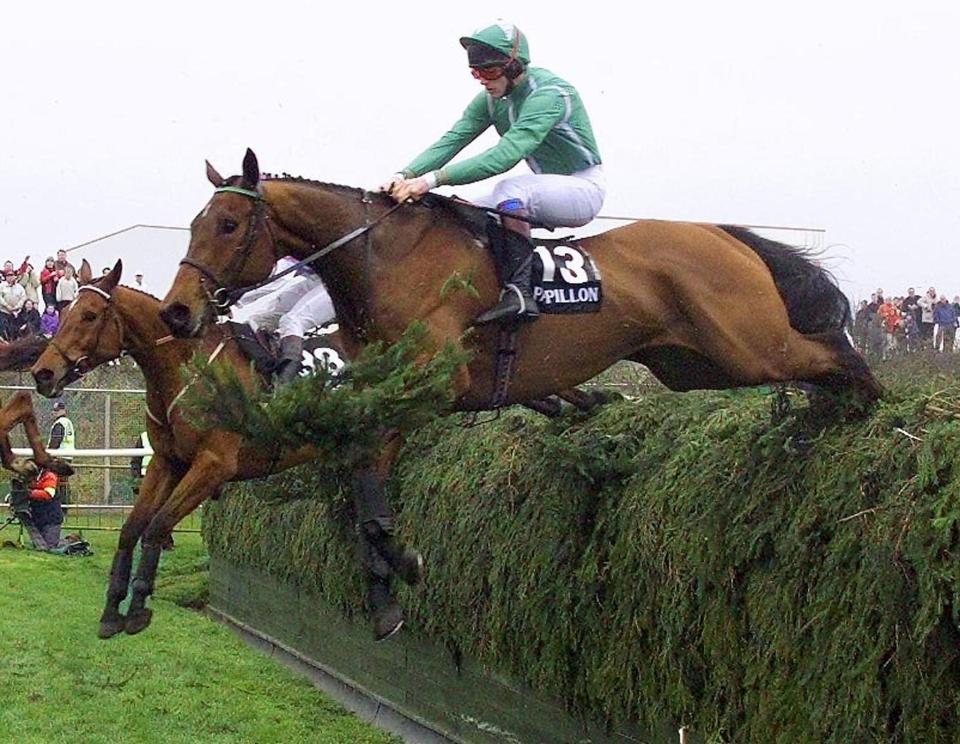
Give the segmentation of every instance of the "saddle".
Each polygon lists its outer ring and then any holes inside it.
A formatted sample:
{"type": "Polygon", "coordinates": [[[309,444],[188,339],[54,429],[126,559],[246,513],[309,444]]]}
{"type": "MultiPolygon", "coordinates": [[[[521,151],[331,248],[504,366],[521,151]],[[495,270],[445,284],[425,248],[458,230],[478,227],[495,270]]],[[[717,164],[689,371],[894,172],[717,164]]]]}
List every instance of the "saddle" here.
{"type": "MultiPolygon", "coordinates": [[[[602,304],[602,285],[600,273],[589,253],[571,236],[548,238],[533,236],[529,239],[534,247],[531,290],[541,313],[548,314],[598,313],[602,304]]],[[[457,199],[428,193],[422,198],[426,206],[447,212],[490,251],[499,273],[501,260],[497,257],[495,234],[504,230],[495,211],[457,199]]],[[[533,227],[543,227],[532,222],[533,227]]]]}
{"type": "MultiPolygon", "coordinates": [[[[531,270],[531,291],[541,314],[553,314],[595,313],[601,309],[602,291],[600,274],[591,256],[571,237],[548,239],[532,237],[533,263],[531,270]]],[[[497,239],[505,230],[496,212],[464,201],[435,194],[426,194],[422,200],[427,207],[447,212],[489,250],[501,281],[501,260],[498,255],[497,239]]],[[[494,388],[489,405],[491,409],[498,410],[505,405],[514,373],[517,354],[517,323],[507,323],[499,327],[494,365],[494,388]]]]}

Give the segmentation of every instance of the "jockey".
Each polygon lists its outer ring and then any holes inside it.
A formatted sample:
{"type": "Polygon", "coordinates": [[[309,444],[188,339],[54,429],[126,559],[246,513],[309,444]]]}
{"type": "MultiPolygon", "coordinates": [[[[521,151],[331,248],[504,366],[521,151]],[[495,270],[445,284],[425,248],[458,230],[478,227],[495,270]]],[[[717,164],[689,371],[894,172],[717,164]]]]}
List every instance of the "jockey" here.
{"type": "Polygon", "coordinates": [[[505,245],[494,247],[494,256],[501,255],[499,271],[504,288],[498,305],[478,317],[475,324],[484,324],[508,318],[535,319],[539,313],[531,292],[532,245],[530,241],[530,221],[549,227],[577,227],[589,223],[599,212],[606,193],[600,158],[589,118],[577,91],[570,84],[543,68],[530,67],[528,40],[514,25],[500,21],[461,38],[472,74],[485,89],[470,102],[459,121],[435,143],[380,187],[398,201],[417,198],[437,186],[467,184],[505,173],[523,159],[533,172],[499,179],[490,195],[476,202],[525,219],[502,218],[505,245]],[[498,143],[481,154],[448,166],[455,156],[492,124],[501,137],[498,143]]]}
{"type": "MultiPolygon", "coordinates": [[[[280,358],[277,370],[278,382],[288,382],[296,377],[299,372],[305,334],[314,327],[321,326],[336,319],[332,301],[322,281],[309,267],[303,266],[294,272],[285,276],[275,284],[268,284],[243,296],[233,315],[234,321],[251,325],[255,331],[280,332],[280,358]]],[[[285,257],[279,261],[274,271],[275,274],[291,266],[295,261],[285,257]]]]}

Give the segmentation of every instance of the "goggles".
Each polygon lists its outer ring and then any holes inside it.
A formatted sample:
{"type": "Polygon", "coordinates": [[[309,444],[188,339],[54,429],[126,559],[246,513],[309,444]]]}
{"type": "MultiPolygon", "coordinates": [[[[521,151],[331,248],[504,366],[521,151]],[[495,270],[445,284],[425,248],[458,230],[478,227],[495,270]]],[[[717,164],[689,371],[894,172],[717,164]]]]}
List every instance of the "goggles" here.
{"type": "Polygon", "coordinates": [[[490,81],[495,80],[504,75],[504,67],[500,66],[491,66],[487,67],[472,67],[470,68],[472,76],[477,80],[490,81]]]}

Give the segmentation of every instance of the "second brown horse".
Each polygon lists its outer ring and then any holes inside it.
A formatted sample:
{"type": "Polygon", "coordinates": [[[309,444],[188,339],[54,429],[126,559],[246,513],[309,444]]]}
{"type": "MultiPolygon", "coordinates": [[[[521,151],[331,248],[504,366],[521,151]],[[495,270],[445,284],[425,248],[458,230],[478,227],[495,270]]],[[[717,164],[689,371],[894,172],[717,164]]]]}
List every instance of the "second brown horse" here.
{"type": "MultiPolygon", "coordinates": [[[[122,631],[135,634],[149,625],[153,613],[145,605],[152,591],[162,546],[175,525],[228,482],[263,477],[315,458],[312,447],[270,452],[250,446],[241,436],[220,429],[198,430],[184,416],[178,404],[185,387],[181,369],[196,351],[233,366],[242,379],[252,386],[254,374],[235,340],[222,326],[212,327],[201,340],[161,342],[170,335],[159,317],[159,300],[144,292],[118,285],[123,267],[119,260],[111,272],[90,284],[89,266],[81,270],[82,285],[76,301],[62,315],[59,330],[32,369],[38,392],[49,397],[91,369],[128,352],[138,364],[146,380],[147,432],[154,451],[133,509],[121,529],[98,633],[104,639],[122,631]],[[141,558],[131,585],[134,548],[142,540],[141,558]],[[126,616],[120,612],[120,604],[127,596],[129,584],[133,592],[126,616]]],[[[410,555],[408,580],[416,580],[419,569],[418,556],[410,555]]]]}

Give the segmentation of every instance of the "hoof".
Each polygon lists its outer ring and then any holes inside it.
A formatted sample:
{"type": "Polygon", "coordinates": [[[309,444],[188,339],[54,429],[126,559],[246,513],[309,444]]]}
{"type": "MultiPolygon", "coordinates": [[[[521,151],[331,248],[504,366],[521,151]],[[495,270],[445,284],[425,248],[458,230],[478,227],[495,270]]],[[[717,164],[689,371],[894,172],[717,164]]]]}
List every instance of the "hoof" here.
{"type": "Polygon", "coordinates": [[[61,459],[56,457],[50,457],[47,462],[42,466],[50,470],[60,477],[68,477],[75,474],[75,471],[68,463],[61,459]]]}
{"type": "Polygon", "coordinates": [[[403,612],[399,604],[393,602],[387,606],[376,610],[373,612],[374,634],[374,640],[378,642],[388,639],[400,630],[404,623],[403,612]]]}
{"type": "Polygon", "coordinates": [[[117,615],[114,619],[108,620],[101,620],[99,624],[97,635],[98,639],[108,639],[124,631],[126,622],[126,618],[122,615],[117,615]]]}
{"type": "Polygon", "coordinates": [[[124,630],[129,635],[133,635],[140,632],[150,625],[152,614],[152,610],[146,608],[141,610],[135,611],[128,614],[124,630]]]}
{"type": "Polygon", "coordinates": [[[415,585],[422,581],[425,571],[423,556],[417,551],[411,548],[404,548],[394,569],[396,573],[403,581],[409,585],[415,585]]]}

